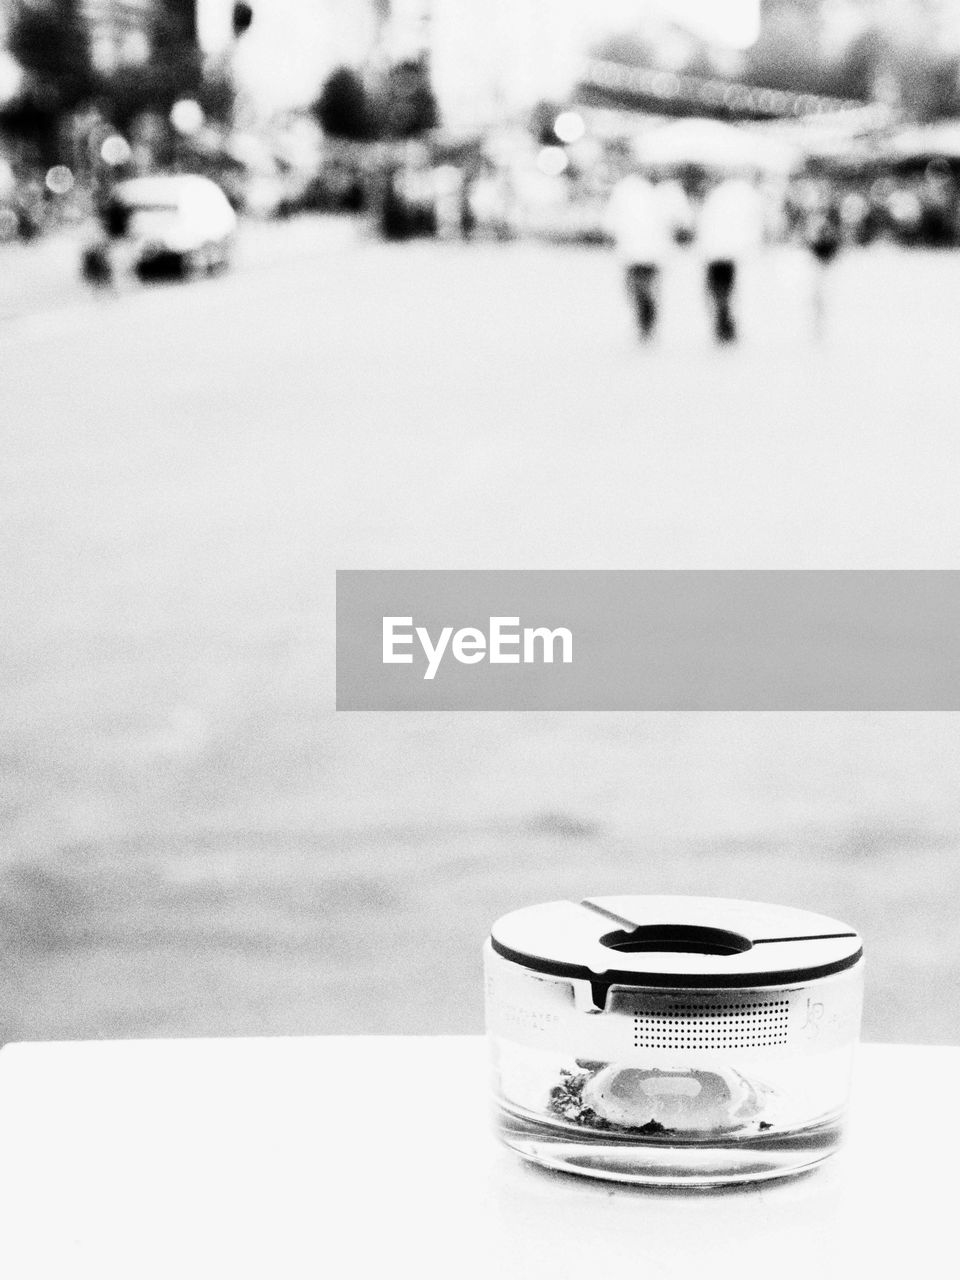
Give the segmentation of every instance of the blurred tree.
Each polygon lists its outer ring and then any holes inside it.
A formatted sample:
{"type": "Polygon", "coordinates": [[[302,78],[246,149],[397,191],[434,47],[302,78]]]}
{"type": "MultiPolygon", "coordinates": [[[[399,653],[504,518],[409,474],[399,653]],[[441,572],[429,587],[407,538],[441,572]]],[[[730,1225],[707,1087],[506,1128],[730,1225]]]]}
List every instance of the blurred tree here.
{"type": "Polygon", "coordinates": [[[220,64],[208,65],[204,68],[203,77],[197,95],[197,99],[207,119],[223,124],[229,124],[233,117],[233,112],[236,96],[236,90],[229,66],[222,62],[220,64]]]}
{"type": "Polygon", "coordinates": [[[61,126],[69,114],[94,98],[96,79],[90,55],[89,36],[79,0],[20,0],[14,11],[7,42],[9,51],[25,72],[22,87],[16,98],[7,105],[0,116],[0,124],[34,151],[40,163],[51,164],[61,159],[61,126]]]}
{"type": "Polygon", "coordinates": [[[28,83],[25,92],[68,109],[83,101],[92,92],[94,79],[89,43],[89,33],[83,18],[79,0],[40,0],[34,3],[21,0],[15,9],[8,39],[9,50],[26,74],[28,83]]]}
{"type": "Polygon", "coordinates": [[[322,87],[321,92],[312,109],[314,115],[327,135],[331,137],[353,141],[363,141],[371,139],[375,132],[372,107],[367,92],[359,75],[349,67],[340,67],[332,72],[322,87]]]}
{"type": "Polygon", "coordinates": [[[183,97],[197,97],[201,94],[202,76],[201,55],[197,44],[192,5],[183,0],[166,0],[155,7],[150,33],[150,55],[144,63],[121,64],[111,71],[101,73],[99,85],[100,99],[107,114],[119,128],[126,129],[134,118],[144,112],[155,112],[166,116],[174,102],[183,97]]]}
{"type": "Polygon", "coordinates": [[[396,64],[387,73],[380,104],[380,131],[383,136],[394,139],[409,139],[417,137],[435,127],[439,121],[439,115],[425,60],[421,59],[409,59],[396,64]]]}

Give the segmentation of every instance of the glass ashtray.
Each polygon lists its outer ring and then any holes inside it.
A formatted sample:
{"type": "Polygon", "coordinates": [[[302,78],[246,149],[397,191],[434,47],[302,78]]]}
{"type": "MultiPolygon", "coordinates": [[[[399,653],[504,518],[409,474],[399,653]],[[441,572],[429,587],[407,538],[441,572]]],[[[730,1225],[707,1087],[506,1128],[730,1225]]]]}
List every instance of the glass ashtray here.
{"type": "Polygon", "coordinates": [[[595,1177],[663,1185],[716,1185],[784,1176],[812,1167],[833,1153],[840,1143],[854,1051],[859,1035],[863,967],[860,937],[840,922],[810,912],[727,899],[622,897],[546,904],[512,913],[498,921],[485,948],[487,1018],[499,1134],[506,1145],[542,1165],[595,1177]]]}

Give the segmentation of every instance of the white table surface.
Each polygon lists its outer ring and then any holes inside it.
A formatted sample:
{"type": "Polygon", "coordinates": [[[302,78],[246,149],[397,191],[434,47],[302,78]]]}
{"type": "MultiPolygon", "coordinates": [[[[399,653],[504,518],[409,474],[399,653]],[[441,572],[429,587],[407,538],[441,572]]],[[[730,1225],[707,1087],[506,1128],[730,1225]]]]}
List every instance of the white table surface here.
{"type": "Polygon", "coordinates": [[[960,1142],[960,1047],[863,1046],[860,1054],[850,1134],[843,1152],[807,1176],[740,1189],[679,1192],[622,1187],[539,1170],[498,1145],[489,1129],[485,1047],[481,1038],[326,1038],[11,1044],[0,1050],[0,1138],[2,1157],[0,1273],[5,1280],[142,1277],[461,1277],[694,1278],[919,1277],[960,1275],[960,1202],[956,1164],[960,1142]]]}

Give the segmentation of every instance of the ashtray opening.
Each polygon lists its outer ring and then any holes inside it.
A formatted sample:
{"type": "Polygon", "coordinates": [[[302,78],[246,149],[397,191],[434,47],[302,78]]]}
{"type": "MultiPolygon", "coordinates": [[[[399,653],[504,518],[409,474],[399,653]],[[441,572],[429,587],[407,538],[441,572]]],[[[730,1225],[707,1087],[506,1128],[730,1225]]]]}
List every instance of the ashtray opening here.
{"type": "Polygon", "coordinates": [[[706,926],[679,924],[639,925],[631,930],[618,930],[602,936],[600,940],[602,945],[622,953],[667,952],[710,955],[732,955],[748,951],[753,947],[752,941],[744,936],[728,930],[706,926]]]}

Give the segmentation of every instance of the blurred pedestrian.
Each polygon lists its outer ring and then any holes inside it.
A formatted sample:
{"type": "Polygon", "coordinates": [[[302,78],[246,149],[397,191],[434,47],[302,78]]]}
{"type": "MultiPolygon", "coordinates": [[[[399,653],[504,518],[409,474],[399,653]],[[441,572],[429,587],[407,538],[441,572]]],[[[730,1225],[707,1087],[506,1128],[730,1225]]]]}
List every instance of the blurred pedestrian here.
{"type": "Polygon", "coordinates": [[[921,208],[920,234],[921,242],[927,246],[941,248],[956,244],[957,222],[957,185],[951,166],[945,160],[933,160],[927,166],[920,184],[918,192],[921,208]]]}
{"type": "Polygon", "coordinates": [[[697,241],[704,264],[706,289],[710,307],[714,336],[719,343],[730,343],[736,340],[738,332],[735,310],[736,293],[739,269],[743,261],[759,247],[763,237],[763,220],[760,196],[752,182],[739,178],[726,178],[713,184],[706,193],[698,218],[697,241]]]}
{"type": "Polygon", "coordinates": [[[114,272],[112,260],[108,243],[103,239],[98,239],[84,249],[81,259],[81,273],[84,281],[96,288],[108,288],[114,284],[114,272]]]}
{"type": "Polygon", "coordinates": [[[117,197],[112,182],[103,180],[95,196],[96,218],[96,229],[91,239],[84,249],[81,258],[81,274],[84,280],[92,286],[101,289],[112,288],[115,284],[116,276],[113,245],[123,239],[127,231],[130,217],[129,208],[117,197]]]}
{"type": "Polygon", "coordinates": [[[607,209],[606,218],[625,277],[625,281],[641,339],[648,340],[655,333],[659,312],[662,267],[672,244],[671,231],[662,201],[658,200],[653,182],[637,174],[631,173],[622,178],[613,190],[607,209]]]}
{"type": "Polygon", "coordinates": [[[825,323],[827,283],[828,270],[840,251],[843,240],[843,221],[839,203],[832,191],[826,187],[807,211],[803,227],[803,239],[814,260],[813,305],[814,330],[818,337],[823,335],[825,323]]]}
{"type": "Polygon", "coordinates": [[[471,241],[475,235],[477,221],[474,205],[474,188],[479,172],[479,166],[476,162],[472,162],[462,170],[459,192],[458,221],[460,238],[465,242],[471,241]]]}

